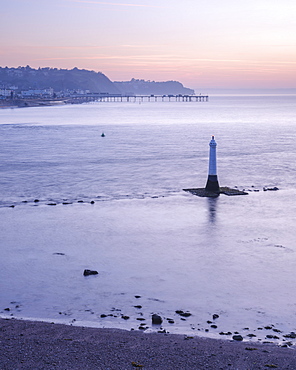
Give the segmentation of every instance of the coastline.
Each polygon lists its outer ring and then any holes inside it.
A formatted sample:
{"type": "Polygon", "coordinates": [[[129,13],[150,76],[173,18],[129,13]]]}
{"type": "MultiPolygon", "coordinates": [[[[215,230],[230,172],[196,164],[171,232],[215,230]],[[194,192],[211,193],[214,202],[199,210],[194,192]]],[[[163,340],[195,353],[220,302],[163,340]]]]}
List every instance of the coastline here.
{"type": "Polygon", "coordinates": [[[243,369],[263,369],[267,368],[296,369],[296,354],[294,348],[284,348],[271,344],[252,343],[195,337],[174,334],[152,333],[145,333],[138,331],[127,331],[119,329],[103,329],[73,326],[41,322],[0,318],[0,338],[2,350],[0,354],[0,364],[2,369],[78,369],[119,369],[123,370],[136,368],[153,369],[243,369]]]}
{"type": "MultiPolygon", "coordinates": [[[[36,107],[53,106],[67,104],[69,99],[40,99],[36,98],[38,99],[22,99],[4,100],[0,100],[0,109],[24,108],[29,107],[36,107]]],[[[72,103],[74,102],[69,102],[72,103]]]]}

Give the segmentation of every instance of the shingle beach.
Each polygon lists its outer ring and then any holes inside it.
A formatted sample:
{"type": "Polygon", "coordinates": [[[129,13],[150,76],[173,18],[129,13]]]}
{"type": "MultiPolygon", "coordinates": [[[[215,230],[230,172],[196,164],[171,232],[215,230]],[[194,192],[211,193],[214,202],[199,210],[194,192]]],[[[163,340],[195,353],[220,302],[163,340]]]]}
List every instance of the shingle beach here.
{"type": "Polygon", "coordinates": [[[280,347],[274,344],[267,344],[213,339],[162,333],[144,333],[140,331],[128,331],[116,329],[102,329],[83,327],[76,327],[67,325],[11,319],[0,319],[0,370],[33,369],[62,369],[125,370],[138,368],[149,369],[184,369],[232,369],[245,370],[274,368],[279,369],[296,369],[296,353],[293,347],[280,347]]]}

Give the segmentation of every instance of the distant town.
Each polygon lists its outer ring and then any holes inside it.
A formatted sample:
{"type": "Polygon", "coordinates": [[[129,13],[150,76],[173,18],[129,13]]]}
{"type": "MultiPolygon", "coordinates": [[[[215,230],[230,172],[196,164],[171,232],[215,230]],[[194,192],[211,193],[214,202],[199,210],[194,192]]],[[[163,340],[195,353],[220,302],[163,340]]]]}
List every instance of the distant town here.
{"type": "Polygon", "coordinates": [[[130,81],[112,81],[106,76],[102,72],[98,72],[75,68],[70,70],[66,69],[50,68],[41,68],[35,69],[27,66],[14,68],[4,67],[0,67],[0,105],[15,105],[19,106],[46,105],[55,102],[77,103],[90,100],[92,98],[97,98],[105,99],[109,97],[113,98],[127,96],[129,97],[142,95],[143,96],[191,96],[195,94],[194,90],[183,86],[183,84],[177,81],[169,81],[159,82],[132,78],[130,81]]]}

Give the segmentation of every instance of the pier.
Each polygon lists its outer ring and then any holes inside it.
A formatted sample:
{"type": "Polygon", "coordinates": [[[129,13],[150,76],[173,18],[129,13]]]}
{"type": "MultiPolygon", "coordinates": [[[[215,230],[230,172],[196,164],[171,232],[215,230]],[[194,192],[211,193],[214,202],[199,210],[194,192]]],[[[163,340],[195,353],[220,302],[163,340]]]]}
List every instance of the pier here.
{"type": "Polygon", "coordinates": [[[172,94],[168,95],[130,95],[112,94],[92,93],[90,94],[80,95],[82,94],[72,95],[68,100],[68,102],[78,103],[79,101],[82,102],[98,101],[101,102],[207,102],[210,96],[206,95],[185,95],[181,94],[173,95],[172,94]]]}

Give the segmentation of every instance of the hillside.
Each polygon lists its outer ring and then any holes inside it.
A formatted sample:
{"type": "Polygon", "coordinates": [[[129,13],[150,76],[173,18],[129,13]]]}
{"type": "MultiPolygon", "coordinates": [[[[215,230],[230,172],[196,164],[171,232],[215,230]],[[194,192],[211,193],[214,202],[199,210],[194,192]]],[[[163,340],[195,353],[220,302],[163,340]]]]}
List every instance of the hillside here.
{"type": "Polygon", "coordinates": [[[8,67],[2,68],[0,66],[0,86],[6,87],[13,86],[17,86],[18,90],[41,89],[53,88],[55,92],[69,90],[88,90],[94,93],[120,93],[115,86],[103,73],[85,70],[81,70],[77,68],[71,70],[52,68],[44,68],[34,69],[28,66],[27,67],[9,68],[8,67]]]}
{"type": "Polygon", "coordinates": [[[13,90],[17,93],[22,91],[31,90],[40,90],[52,88],[54,92],[77,91],[77,90],[88,91],[91,93],[102,93],[130,95],[168,95],[170,94],[175,95],[179,94],[188,95],[194,94],[194,90],[184,87],[179,81],[170,81],[158,82],[134,78],[129,81],[119,81],[113,82],[101,72],[89,71],[89,70],[74,68],[70,70],[54,68],[44,68],[34,69],[29,66],[13,68],[6,67],[4,68],[0,67],[0,88],[13,90]]]}
{"type": "Polygon", "coordinates": [[[184,87],[180,82],[176,81],[154,82],[156,81],[146,81],[142,79],[132,79],[129,81],[115,81],[114,84],[116,88],[120,90],[122,94],[136,94],[149,95],[153,94],[157,95],[161,95],[165,94],[166,95],[171,94],[175,95],[180,94],[187,94],[189,95],[194,94],[194,90],[184,87]]]}

